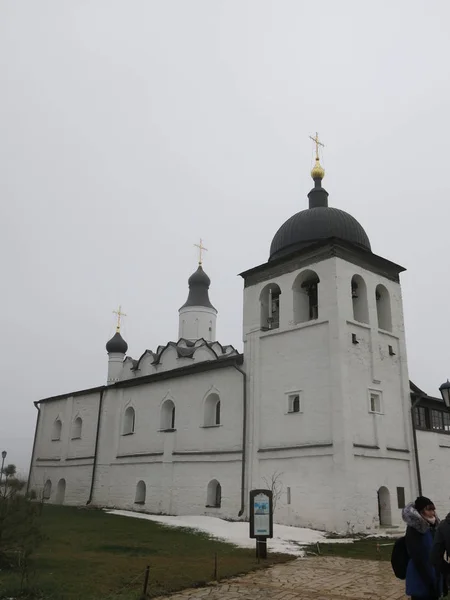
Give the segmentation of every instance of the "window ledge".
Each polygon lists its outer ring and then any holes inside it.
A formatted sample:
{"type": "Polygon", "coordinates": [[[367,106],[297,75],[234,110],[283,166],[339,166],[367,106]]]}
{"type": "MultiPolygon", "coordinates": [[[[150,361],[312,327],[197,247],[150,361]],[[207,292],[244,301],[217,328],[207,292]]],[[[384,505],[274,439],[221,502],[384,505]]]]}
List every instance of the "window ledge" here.
{"type": "Polygon", "coordinates": [[[145,505],[145,501],[135,501],[134,504],[139,505],[145,505]]]}
{"type": "Polygon", "coordinates": [[[170,432],[174,432],[178,430],[175,428],[166,428],[168,429],[163,429],[157,430],[160,432],[168,433],[170,432]]]}
{"type": "Polygon", "coordinates": [[[260,327],[259,329],[261,336],[261,338],[284,333],[324,324],[329,322],[327,319],[314,319],[299,323],[290,322],[287,327],[280,327],[275,329],[267,330],[262,330],[260,327]]]}
{"type": "Polygon", "coordinates": [[[371,328],[370,324],[352,319],[347,319],[347,324],[354,326],[358,326],[365,329],[370,330],[371,328]]]}
{"type": "Polygon", "coordinates": [[[384,412],[379,411],[375,411],[369,410],[369,414],[378,415],[384,415],[384,412]]]}
{"type": "Polygon", "coordinates": [[[122,433],[122,436],[127,436],[132,435],[136,432],[132,431],[130,432],[122,433]]]}
{"type": "Polygon", "coordinates": [[[221,424],[214,424],[212,425],[202,425],[199,427],[204,428],[216,428],[224,426],[221,424]]]}
{"type": "Polygon", "coordinates": [[[80,440],[81,438],[81,436],[74,436],[76,437],[72,437],[71,440],[80,440]]]}
{"type": "Polygon", "coordinates": [[[385,335],[397,340],[399,339],[399,336],[395,334],[391,331],[382,329],[383,328],[378,328],[378,332],[385,335]]]}
{"type": "Polygon", "coordinates": [[[303,411],[301,410],[299,411],[288,411],[284,414],[288,415],[299,414],[303,414],[303,411]]]}
{"type": "Polygon", "coordinates": [[[56,442],[61,441],[61,438],[52,438],[51,440],[52,442],[56,442]]]}
{"type": "Polygon", "coordinates": [[[211,509],[212,508],[219,509],[222,507],[219,505],[206,505],[205,508],[207,508],[211,509]]]}

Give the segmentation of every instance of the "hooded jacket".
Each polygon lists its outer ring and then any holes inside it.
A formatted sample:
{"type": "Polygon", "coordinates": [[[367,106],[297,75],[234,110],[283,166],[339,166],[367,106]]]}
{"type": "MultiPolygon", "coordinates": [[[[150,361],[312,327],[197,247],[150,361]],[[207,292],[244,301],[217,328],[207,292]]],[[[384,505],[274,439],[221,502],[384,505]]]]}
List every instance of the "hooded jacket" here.
{"type": "Polygon", "coordinates": [[[447,580],[450,576],[450,565],[444,557],[444,552],[450,557],[450,512],[445,519],[440,524],[436,532],[431,557],[432,562],[438,571],[444,575],[447,580]]]}
{"type": "Polygon", "coordinates": [[[410,503],[402,510],[402,517],[407,526],[406,535],[405,535],[407,550],[410,558],[407,569],[406,580],[406,595],[411,596],[438,598],[442,590],[442,585],[434,567],[431,561],[431,551],[433,546],[433,542],[435,527],[430,526],[429,522],[425,520],[415,508],[414,503],[410,503]]]}

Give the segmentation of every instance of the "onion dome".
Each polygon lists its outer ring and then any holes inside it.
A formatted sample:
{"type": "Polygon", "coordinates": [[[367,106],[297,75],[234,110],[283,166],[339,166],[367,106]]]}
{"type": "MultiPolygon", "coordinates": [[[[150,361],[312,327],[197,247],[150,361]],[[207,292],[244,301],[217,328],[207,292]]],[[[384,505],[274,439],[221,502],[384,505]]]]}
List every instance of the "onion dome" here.
{"type": "Polygon", "coordinates": [[[204,271],[201,264],[199,264],[198,269],[188,278],[189,292],[188,297],[186,302],[180,309],[193,306],[202,306],[215,309],[209,299],[209,289],[211,281],[207,274],[204,271]]]}
{"type": "Polygon", "coordinates": [[[116,331],[115,335],[107,342],[106,347],[107,354],[114,353],[126,354],[128,349],[128,345],[121,335],[119,331],[116,331]]]}

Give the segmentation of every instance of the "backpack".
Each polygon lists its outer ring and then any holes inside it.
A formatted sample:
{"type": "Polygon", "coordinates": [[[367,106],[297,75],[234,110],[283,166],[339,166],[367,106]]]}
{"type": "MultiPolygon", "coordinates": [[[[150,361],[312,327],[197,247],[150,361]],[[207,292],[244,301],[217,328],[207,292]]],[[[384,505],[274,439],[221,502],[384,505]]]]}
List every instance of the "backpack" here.
{"type": "Polygon", "coordinates": [[[406,578],[407,568],[409,560],[409,557],[406,545],[406,540],[405,536],[399,538],[395,541],[391,556],[391,562],[392,568],[396,577],[401,580],[405,580],[406,578]]]}

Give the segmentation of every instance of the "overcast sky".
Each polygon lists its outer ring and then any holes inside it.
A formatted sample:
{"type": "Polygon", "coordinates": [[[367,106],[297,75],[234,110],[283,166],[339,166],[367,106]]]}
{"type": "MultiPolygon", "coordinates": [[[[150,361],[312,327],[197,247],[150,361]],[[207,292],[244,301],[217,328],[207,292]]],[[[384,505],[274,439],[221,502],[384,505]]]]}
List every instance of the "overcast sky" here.
{"type": "Polygon", "coordinates": [[[236,274],[267,260],[271,239],[280,225],[291,215],[307,206],[313,145],[308,136],[318,131],[325,144],[324,161],[330,204],[352,213],[366,229],[375,252],[408,268],[402,276],[410,378],[432,395],[450,374],[449,269],[450,227],[449,138],[450,110],[448,2],[428,0],[365,1],[241,0],[5,0],[0,3],[0,164],[2,301],[0,306],[1,344],[0,448],[8,450],[8,461],[28,470],[36,413],[33,400],[106,382],[107,367],[105,343],[115,331],[113,310],[120,302],[127,315],[123,331],[133,357],[177,337],[178,309],[187,298],[187,278],[196,267],[195,243],[201,236],[208,250],[204,265],[212,280],[210,298],[218,310],[218,340],[242,348],[242,280],[236,274]]]}

